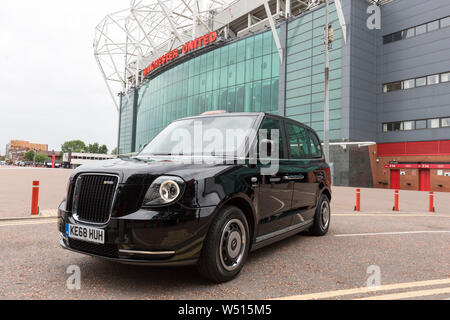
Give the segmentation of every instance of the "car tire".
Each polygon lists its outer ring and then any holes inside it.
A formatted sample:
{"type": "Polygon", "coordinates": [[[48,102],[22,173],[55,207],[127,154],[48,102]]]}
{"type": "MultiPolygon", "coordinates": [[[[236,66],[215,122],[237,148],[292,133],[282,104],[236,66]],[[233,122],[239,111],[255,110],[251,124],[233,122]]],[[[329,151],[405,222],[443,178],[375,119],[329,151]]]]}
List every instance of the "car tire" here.
{"type": "Polygon", "coordinates": [[[330,201],[326,195],[322,194],[319,201],[314,218],[314,225],[310,228],[310,233],[315,236],[323,236],[327,234],[330,227],[331,217],[331,212],[330,201]]]}
{"type": "Polygon", "coordinates": [[[234,206],[225,206],[218,214],[210,226],[209,231],[202,250],[201,257],[198,263],[197,268],[201,275],[213,282],[218,283],[227,282],[233,280],[241,271],[246,261],[250,246],[250,234],[247,220],[242,210],[234,206]]]}

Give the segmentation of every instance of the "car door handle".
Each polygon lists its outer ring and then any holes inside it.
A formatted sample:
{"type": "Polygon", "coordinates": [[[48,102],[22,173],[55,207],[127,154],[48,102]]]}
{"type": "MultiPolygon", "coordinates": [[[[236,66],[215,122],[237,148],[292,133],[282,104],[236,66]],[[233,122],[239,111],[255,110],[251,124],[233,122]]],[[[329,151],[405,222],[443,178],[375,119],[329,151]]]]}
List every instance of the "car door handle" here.
{"type": "Polygon", "coordinates": [[[304,176],[302,175],[293,175],[291,176],[285,176],[284,175],[283,180],[288,181],[303,180],[304,178],[304,176]]]}

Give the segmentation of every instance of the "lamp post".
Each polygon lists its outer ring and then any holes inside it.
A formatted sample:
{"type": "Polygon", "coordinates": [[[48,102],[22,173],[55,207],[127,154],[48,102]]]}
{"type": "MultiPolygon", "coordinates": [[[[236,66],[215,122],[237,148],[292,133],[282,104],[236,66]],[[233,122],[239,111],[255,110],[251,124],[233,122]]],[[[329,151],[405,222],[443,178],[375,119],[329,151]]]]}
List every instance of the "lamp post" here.
{"type": "Polygon", "coordinates": [[[329,17],[329,0],[325,0],[326,8],[325,32],[324,36],[325,50],[325,82],[324,105],[324,136],[323,140],[324,146],[324,152],[326,161],[330,161],[329,130],[329,48],[330,40],[329,17]]]}

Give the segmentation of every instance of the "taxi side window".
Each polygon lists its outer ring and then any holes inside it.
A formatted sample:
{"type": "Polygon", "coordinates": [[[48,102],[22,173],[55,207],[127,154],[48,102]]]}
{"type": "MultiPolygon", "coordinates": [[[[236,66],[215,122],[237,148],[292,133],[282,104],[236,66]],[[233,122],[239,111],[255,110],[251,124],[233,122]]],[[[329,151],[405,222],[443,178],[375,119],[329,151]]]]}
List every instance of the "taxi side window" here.
{"type": "Polygon", "coordinates": [[[309,137],[310,139],[311,156],[314,158],[321,158],[322,156],[322,146],[316,135],[312,132],[308,130],[309,137]]]}
{"type": "Polygon", "coordinates": [[[283,158],[284,154],[283,133],[282,134],[281,124],[280,120],[269,118],[265,118],[262,125],[260,129],[263,130],[267,130],[267,139],[270,140],[274,140],[273,137],[274,130],[278,130],[279,136],[278,142],[277,140],[273,142],[278,143],[279,151],[279,158],[283,158]]]}
{"type": "Polygon", "coordinates": [[[308,157],[310,153],[308,145],[308,141],[307,130],[304,128],[295,124],[287,123],[286,125],[288,137],[289,137],[290,157],[292,159],[304,159],[308,157]]]}

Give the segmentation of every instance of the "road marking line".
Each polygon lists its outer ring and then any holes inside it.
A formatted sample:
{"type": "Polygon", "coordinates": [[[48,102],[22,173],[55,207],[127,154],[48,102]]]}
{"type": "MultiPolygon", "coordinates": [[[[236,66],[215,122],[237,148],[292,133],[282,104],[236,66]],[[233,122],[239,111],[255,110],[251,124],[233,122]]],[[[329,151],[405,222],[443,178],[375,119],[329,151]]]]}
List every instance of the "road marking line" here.
{"type": "Polygon", "coordinates": [[[339,290],[317,293],[300,295],[280,298],[272,299],[275,300],[311,300],[331,298],[350,295],[363,294],[370,293],[374,293],[382,291],[387,291],[401,289],[406,289],[410,288],[430,286],[450,284],[450,278],[442,279],[426,281],[422,281],[384,285],[377,287],[372,288],[364,287],[351,289],[339,290]]]}
{"type": "Polygon", "coordinates": [[[450,231],[444,231],[438,230],[440,231],[418,231],[398,232],[392,232],[376,233],[372,233],[352,234],[347,234],[333,235],[336,237],[350,237],[365,236],[369,236],[388,235],[396,235],[415,234],[423,234],[446,233],[450,233],[450,231]]]}
{"type": "Polygon", "coordinates": [[[56,222],[56,220],[51,220],[53,221],[48,221],[30,222],[24,222],[16,223],[18,222],[4,223],[0,223],[0,227],[20,226],[31,225],[48,224],[55,224],[56,222]]]}
{"type": "Polygon", "coordinates": [[[382,295],[376,296],[357,299],[354,300],[394,300],[410,298],[429,296],[439,295],[443,294],[447,294],[450,293],[450,287],[445,288],[426,290],[414,291],[399,293],[382,295]]]}

